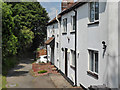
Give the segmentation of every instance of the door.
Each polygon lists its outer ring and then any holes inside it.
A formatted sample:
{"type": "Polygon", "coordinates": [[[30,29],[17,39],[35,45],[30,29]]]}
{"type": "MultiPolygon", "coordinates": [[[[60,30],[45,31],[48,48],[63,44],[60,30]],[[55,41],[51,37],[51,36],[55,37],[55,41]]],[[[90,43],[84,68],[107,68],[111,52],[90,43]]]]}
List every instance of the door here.
{"type": "Polygon", "coordinates": [[[67,48],[65,48],[65,74],[67,77],[67,62],[68,64],[67,59],[67,48]]]}
{"type": "Polygon", "coordinates": [[[54,47],[52,47],[51,50],[51,63],[54,64],[54,47]]]}

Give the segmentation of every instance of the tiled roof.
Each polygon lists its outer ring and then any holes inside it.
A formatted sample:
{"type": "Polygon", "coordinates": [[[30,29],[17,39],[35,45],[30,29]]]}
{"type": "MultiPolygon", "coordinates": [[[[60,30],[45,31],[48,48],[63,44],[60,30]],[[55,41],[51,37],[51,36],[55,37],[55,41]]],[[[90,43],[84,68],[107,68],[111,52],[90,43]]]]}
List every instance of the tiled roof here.
{"type": "MultiPolygon", "coordinates": [[[[53,23],[57,22],[56,17],[50,21],[47,25],[49,25],[53,23]]],[[[58,15],[58,19],[62,18],[61,17],[61,15],[58,15]]]]}
{"type": "MultiPolygon", "coordinates": [[[[85,0],[80,0],[76,2],[69,6],[64,10],[60,13],[59,13],[58,17],[60,20],[61,16],[62,15],[69,12],[69,11],[73,10],[78,7],[86,3],[87,2],[83,2],[87,0],[85,0]]],[[[47,25],[49,25],[55,23],[57,21],[56,18],[56,17],[50,21],[47,25]]]]}
{"type": "Polygon", "coordinates": [[[45,41],[46,46],[47,45],[51,43],[54,39],[54,37],[50,37],[47,41],[45,41]]]}
{"type": "Polygon", "coordinates": [[[73,10],[79,7],[80,6],[81,6],[86,3],[88,2],[83,2],[83,0],[79,1],[78,1],[73,4],[66,9],[62,11],[59,15],[62,15],[71,11],[72,10],[73,10]]]}

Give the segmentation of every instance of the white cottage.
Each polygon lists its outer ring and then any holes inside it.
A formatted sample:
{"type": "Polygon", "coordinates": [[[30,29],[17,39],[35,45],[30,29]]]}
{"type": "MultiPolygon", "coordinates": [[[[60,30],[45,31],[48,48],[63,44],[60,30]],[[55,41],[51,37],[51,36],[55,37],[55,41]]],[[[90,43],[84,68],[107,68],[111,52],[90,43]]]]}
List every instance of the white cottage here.
{"type": "Polygon", "coordinates": [[[93,86],[101,87],[116,88],[120,88],[120,44],[120,22],[120,17],[119,19],[120,11],[120,3],[118,2],[109,2],[104,0],[104,2],[89,0],[89,2],[82,2],[82,0],[78,1],[74,3],[73,0],[68,1],[70,2],[62,2],[62,11],[58,16],[58,17],[53,19],[52,21],[48,23],[47,30],[47,36],[48,40],[46,41],[48,45],[47,48],[48,52],[48,56],[50,56],[51,60],[51,61],[58,69],[62,74],[72,85],[86,87],[95,87],[93,86]]]}

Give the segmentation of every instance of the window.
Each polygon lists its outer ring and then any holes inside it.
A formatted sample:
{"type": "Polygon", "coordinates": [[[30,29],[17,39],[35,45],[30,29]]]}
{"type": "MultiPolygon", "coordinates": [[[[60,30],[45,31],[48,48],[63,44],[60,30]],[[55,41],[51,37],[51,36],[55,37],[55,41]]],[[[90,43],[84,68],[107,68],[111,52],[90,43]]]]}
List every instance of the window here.
{"type": "Polygon", "coordinates": [[[75,24],[76,20],[75,16],[71,16],[71,22],[72,30],[75,30],[75,24]]]}
{"type": "Polygon", "coordinates": [[[98,51],[90,50],[89,51],[89,70],[93,72],[98,73],[98,51]]]}
{"type": "Polygon", "coordinates": [[[99,2],[90,2],[90,22],[96,22],[94,21],[99,20],[99,2]]]}
{"type": "Polygon", "coordinates": [[[75,16],[71,16],[71,22],[72,30],[75,30],[75,24],[76,20],[75,16]]]}
{"type": "Polygon", "coordinates": [[[54,28],[54,24],[53,26],[53,30],[52,28],[53,32],[52,34],[54,34],[55,33],[54,28]]]}
{"type": "Polygon", "coordinates": [[[58,43],[56,43],[56,47],[58,48],[58,43]]]}
{"type": "Polygon", "coordinates": [[[71,66],[74,67],[75,67],[75,51],[73,50],[71,50],[71,66]]]}
{"type": "Polygon", "coordinates": [[[63,29],[64,31],[62,32],[67,32],[67,18],[66,18],[64,19],[63,20],[63,29]]]}

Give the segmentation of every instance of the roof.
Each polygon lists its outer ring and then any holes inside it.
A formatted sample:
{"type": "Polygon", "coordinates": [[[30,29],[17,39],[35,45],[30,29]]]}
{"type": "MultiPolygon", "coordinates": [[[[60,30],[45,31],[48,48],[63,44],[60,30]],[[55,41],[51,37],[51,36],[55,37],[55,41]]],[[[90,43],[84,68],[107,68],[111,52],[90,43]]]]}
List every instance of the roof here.
{"type": "Polygon", "coordinates": [[[37,58],[42,55],[47,55],[47,50],[46,49],[42,49],[38,51],[37,52],[37,56],[36,54],[37,58]]]}
{"type": "Polygon", "coordinates": [[[82,2],[78,1],[76,2],[70,6],[66,9],[62,11],[59,15],[63,15],[79,7],[88,2],[84,2],[80,1],[82,2]]]}
{"type": "MultiPolygon", "coordinates": [[[[56,17],[50,21],[47,25],[50,25],[56,22],[57,22],[56,17]]],[[[58,19],[62,18],[61,17],[61,15],[58,15],[58,19]]]]}
{"type": "Polygon", "coordinates": [[[45,41],[45,44],[48,45],[54,40],[54,37],[50,37],[49,39],[45,41]]]}
{"type": "MultiPolygon", "coordinates": [[[[59,12],[58,19],[62,18],[61,17],[61,16],[75,9],[76,8],[77,8],[82,5],[88,2],[84,2],[87,0],[80,0],[74,3],[70,6],[69,6],[64,10],[60,13],[59,12]]],[[[56,17],[50,21],[47,25],[50,25],[56,22],[57,22],[56,17]]]]}

